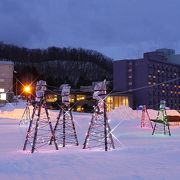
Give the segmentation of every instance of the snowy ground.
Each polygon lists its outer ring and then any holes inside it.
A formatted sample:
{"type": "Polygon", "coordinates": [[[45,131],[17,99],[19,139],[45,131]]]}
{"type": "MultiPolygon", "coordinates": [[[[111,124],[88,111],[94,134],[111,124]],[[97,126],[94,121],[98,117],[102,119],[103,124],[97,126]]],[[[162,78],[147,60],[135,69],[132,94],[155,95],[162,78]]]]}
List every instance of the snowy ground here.
{"type": "MultiPolygon", "coordinates": [[[[134,111],[129,108],[124,107],[121,109],[116,110],[109,115],[111,120],[111,128],[118,126],[113,132],[120,142],[115,141],[117,149],[107,152],[93,149],[87,150],[82,149],[82,146],[91,116],[90,114],[78,113],[74,113],[74,118],[77,122],[76,127],[80,143],[80,147],[74,147],[60,148],[57,152],[51,145],[32,154],[22,151],[22,149],[25,137],[25,128],[19,127],[19,122],[23,112],[24,104],[18,104],[13,107],[10,104],[4,107],[0,107],[0,157],[0,179],[24,180],[29,179],[45,179],[72,180],[95,180],[149,180],[153,179],[162,180],[160,179],[174,180],[179,179],[180,165],[180,127],[171,127],[172,137],[161,135],[151,135],[152,131],[151,129],[140,129],[140,112],[134,111]]],[[[57,115],[57,111],[50,111],[51,119],[55,121],[57,115]]],[[[156,115],[156,112],[151,112],[151,116],[156,115]]]]}

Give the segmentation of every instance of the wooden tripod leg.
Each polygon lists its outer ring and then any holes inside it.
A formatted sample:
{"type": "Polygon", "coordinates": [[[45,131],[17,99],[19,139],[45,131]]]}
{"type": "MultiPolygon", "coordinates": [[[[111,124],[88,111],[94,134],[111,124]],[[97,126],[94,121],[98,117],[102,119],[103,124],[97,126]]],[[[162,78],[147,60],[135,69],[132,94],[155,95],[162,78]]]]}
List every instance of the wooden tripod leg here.
{"type": "Polygon", "coordinates": [[[154,135],[155,129],[157,124],[156,121],[153,129],[152,135],[154,135]]]}
{"type": "Polygon", "coordinates": [[[27,143],[29,138],[29,136],[31,129],[34,117],[36,109],[36,107],[34,107],[32,117],[30,121],[30,122],[26,136],[26,138],[23,148],[23,150],[26,150],[27,143]]]}
{"type": "Polygon", "coordinates": [[[74,136],[76,141],[76,145],[78,146],[79,145],[76,132],[75,125],[73,119],[72,113],[71,110],[69,112],[71,117],[71,121],[73,129],[74,136]]]}
{"type": "Polygon", "coordinates": [[[83,149],[86,149],[87,147],[87,142],[89,138],[91,129],[92,129],[93,124],[95,116],[95,114],[93,114],[92,117],[88,130],[85,140],[85,141],[83,145],[83,149]]]}
{"type": "Polygon", "coordinates": [[[35,131],[34,135],[32,148],[31,153],[33,153],[35,149],[37,139],[37,135],[39,126],[40,115],[41,111],[41,105],[39,105],[38,108],[38,119],[36,121],[35,131]]]}
{"type": "MultiPolygon", "coordinates": [[[[60,118],[62,114],[62,109],[60,109],[57,119],[54,129],[54,134],[56,137],[56,130],[58,126],[60,119],[60,118]]],[[[49,145],[50,144],[51,146],[53,139],[53,137],[51,137],[49,145]]]]}
{"type": "Polygon", "coordinates": [[[55,134],[53,129],[52,124],[50,120],[48,112],[46,107],[45,106],[46,117],[47,115],[48,122],[51,132],[52,136],[50,137],[53,139],[56,150],[58,150],[58,146],[56,140],[55,134]]]}

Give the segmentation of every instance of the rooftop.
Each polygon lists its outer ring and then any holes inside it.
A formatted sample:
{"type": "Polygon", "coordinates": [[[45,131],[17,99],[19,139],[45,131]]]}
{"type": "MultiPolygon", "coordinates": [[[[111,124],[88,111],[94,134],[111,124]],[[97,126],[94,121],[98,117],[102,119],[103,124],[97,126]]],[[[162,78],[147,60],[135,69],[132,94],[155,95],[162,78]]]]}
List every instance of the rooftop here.
{"type": "Polygon", "coordinates": [[[15,64],[11,61],[6,61],[0,60],[0,64],[13,64],[11,65],[15,64]]]}

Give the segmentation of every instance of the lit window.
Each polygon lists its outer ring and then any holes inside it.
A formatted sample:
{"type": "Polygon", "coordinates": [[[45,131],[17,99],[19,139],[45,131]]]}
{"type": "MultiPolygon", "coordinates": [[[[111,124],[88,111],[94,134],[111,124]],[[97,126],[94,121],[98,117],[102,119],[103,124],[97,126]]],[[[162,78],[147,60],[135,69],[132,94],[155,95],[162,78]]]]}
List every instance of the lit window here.
{"type": "Polygon", "coordinates": [[[107,101],[108,103],[112,101],[112,97],[107,97],[107,101]]]}
{"type": "Polygon", "coordinates": [[[56,102],[58,100],[57,95],[50,94],[46,96],[46,101],[49,102],[56,102]]]}
{"type": "Polygon", "coordinates": [[[126,105],[126,99],[127,98],[123,97],[122,102],[123,105],[126,105]]]}
{"type": "Polygon", "coordinates": [[[81,112],[85,109],[83,107],[79,106],[77,106],[77,111],[79,112],[81,112]]]}
{"type": "Polygon", "coordinates": [[[6,93],[0,93],[0,100],[6,100],[6,93]]]}
{"type": "Polygon", "coordinates": [[[77,95],[77,101],[85,100],[85,95],[77,95]]]}
{"type": "Polygon", "coordinates": [[[0,87],[0,92],[5,92],[5,89],[1,88],[0,87]]]}
{"type": "MultiPolygon", "coordinates": [[[[107,99],[107,103],[106,101],[107,106],[107,110],[108,112],[112,110],[113,108],[113,97],[112,96],[108,96],[107,99]]],[[[115,97],[116,97],[116,96],[115,95],[115,97]]]]}

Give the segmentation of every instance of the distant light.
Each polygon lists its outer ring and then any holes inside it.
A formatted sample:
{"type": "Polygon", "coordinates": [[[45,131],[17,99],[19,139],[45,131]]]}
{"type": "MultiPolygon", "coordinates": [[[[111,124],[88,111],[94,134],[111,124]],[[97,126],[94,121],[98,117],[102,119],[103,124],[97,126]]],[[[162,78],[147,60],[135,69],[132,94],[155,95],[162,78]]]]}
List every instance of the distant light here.
{"type": "Polygon", "coordinates": [[[4,92],[6,91],[2,88],[0,88],[0,93],[4,92]]]}
{"type": "Polygon", "coordinates": [[[0,100],[6,100],[6,93],[0,93],[0,100]]]}
{"type": "Polygon", "coordinates": [[[76,112],[80,112],[84,111],[84,108],[80,106],[78,106],[76,110],[78,111],[76,112]]]}

